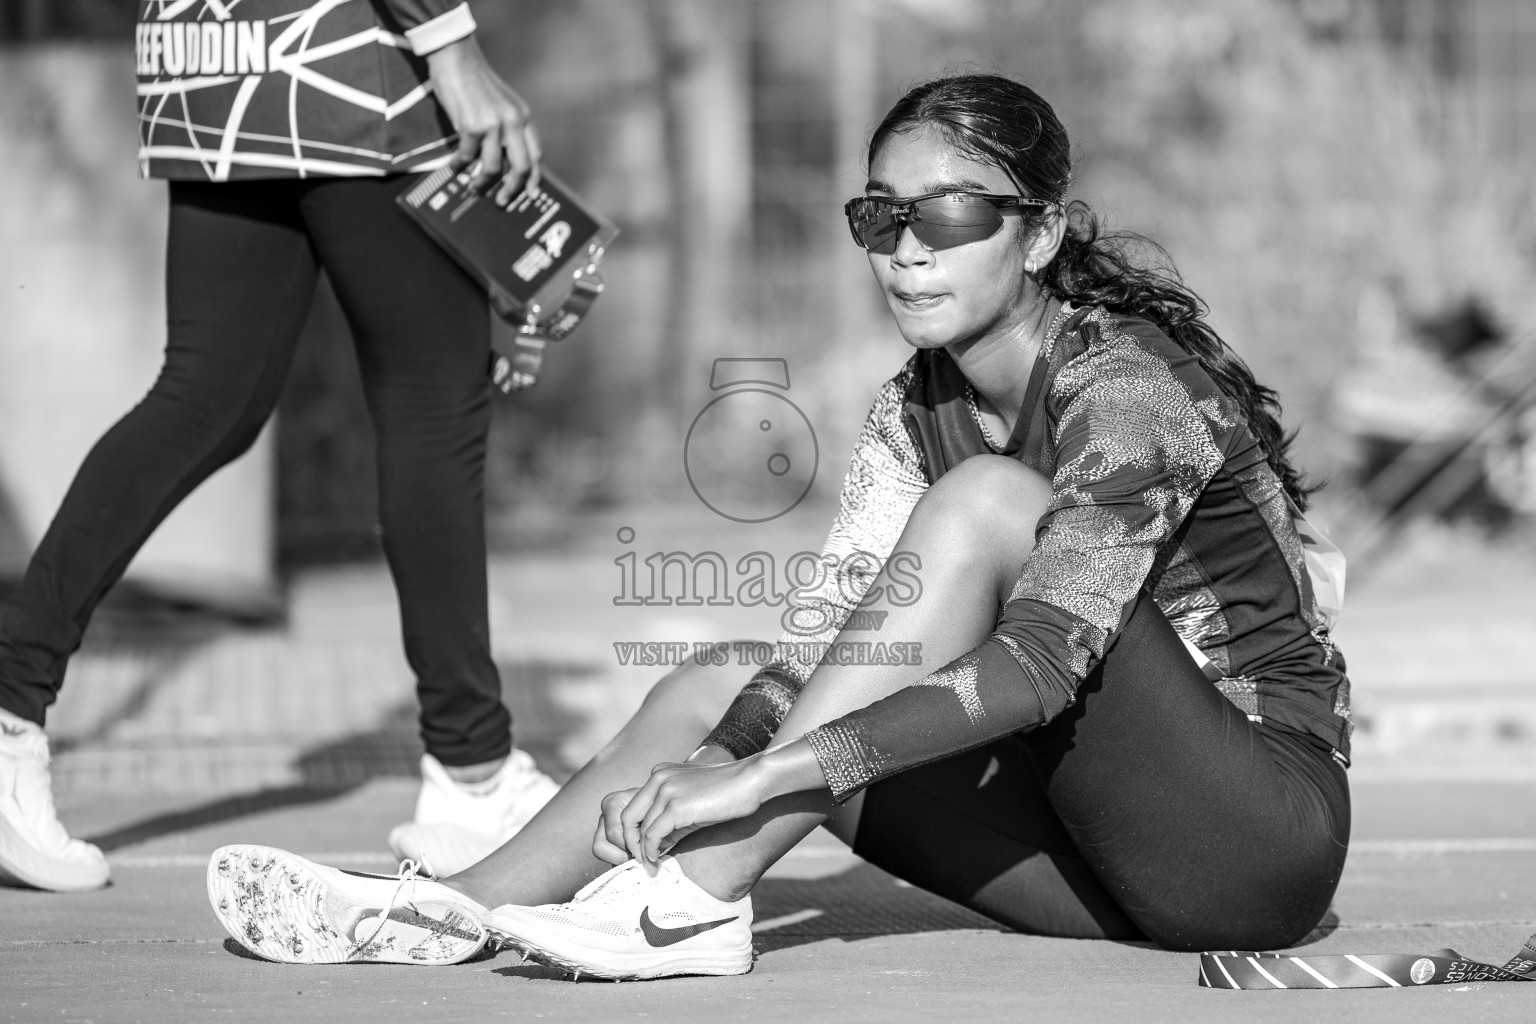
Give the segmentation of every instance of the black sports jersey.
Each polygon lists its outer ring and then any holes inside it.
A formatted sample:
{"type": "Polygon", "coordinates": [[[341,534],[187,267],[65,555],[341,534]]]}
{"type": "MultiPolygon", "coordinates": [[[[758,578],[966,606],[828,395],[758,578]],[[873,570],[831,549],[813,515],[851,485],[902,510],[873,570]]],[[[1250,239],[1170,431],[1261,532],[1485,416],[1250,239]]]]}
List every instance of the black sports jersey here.
{"type": "MultiPolygon", "coordinates": [[[[1288,499],[1240,411],[1191,356],[1147,322],[1086,308],[1066,311],[1037,360],[1021,418],[1003,453],[1053,480],[1052,500],[1038,527],[1037,542],[991,636],[973,651],[881,701],[807,734],[834,793],[841,799],[879,778],[1050,720],[1074,701],[1077,686],[1096,665],[1140,590],[1148,590],[1176,630],[1207,664],[1214,685],[1249,717],[1319,737],[1346,756],[1349,736],[1349,690],[1341,656],[1329,637],[1288,499]]],[[[920,352],[883,388],[860,437],[823,559],[844,570],[813,601],[815,636],[786,635],[781,658],[750,681],[710,739],[741,756],[762,748],[896,544],[913,506],[930,484],[966,458],[989,450],[968,407],[964,377],[945,351],[920,352]]]]}
{"type": "Polygon", "coordinates": [[[454,130],[433,96],[423,55],[473,33],[476,24],[464,0],[141,0],[136,42],[141,173],[147,177],[207,179],[376,175],[429,169],[448,161],[454,147],[454,130]]]}

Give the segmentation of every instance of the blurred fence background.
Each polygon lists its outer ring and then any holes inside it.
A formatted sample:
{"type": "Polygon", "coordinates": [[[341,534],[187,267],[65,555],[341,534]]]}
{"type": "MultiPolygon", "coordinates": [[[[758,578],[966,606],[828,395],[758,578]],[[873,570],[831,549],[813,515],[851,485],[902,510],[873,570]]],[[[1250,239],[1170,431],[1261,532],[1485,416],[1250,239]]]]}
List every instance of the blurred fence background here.
{"type": "MultiPolygon", "coordinates": [[[[518,524],[618,503],[692,501],[682,474],[682,437],[709,397],[710,361],[719,356],[773,356],[789,361],[793,396],[822,441],[818,498],[834,493],[848,446],[874,390],[906,357],[841,221],[841,202],[862,190],[862,146],[883,111],[907,87],[951,67],[993,69],[1023,78],[1054,103],[1076,141],[1077,193],[1112,221],[1160,241],[1211,308],[1216,327],[1283,396],[1302,463],[1329,488],[1342,516],[1369,533],[1386,513],[1472,514],[1487,522],[1525,522],[1536,507],[1531,381],[1536,374],[1536,215],[1529,164],[1536,155],[1536,5],[1526,0],[483,0],[473,5],[490,59],[533,105],[548,162],[623,227],[607,266],[609,290],[582,331],[556,349],[538,388],[498,404],[491,478],[495,535],[503,546],[527,537],[518,524]]],[[[0,351],[26,345],[18,288],[46,291],[50,310],[88,302],[152,351],[159,342],[156,280],[163,185],[135,181],[130,5],[122,0],[0,0],[0,124],[6,281],[0,301],[0,351]],[[74,273],[46,283],[26,246],[64,231],[77,240],[74,273]]],[[[275,450],[277,470],[277,552],[288,565],[373,552],[371,440],[339,312],[322,294],[280,413],[275,450]]],[[[5,495],[0,492],[0,555],[6,546],[5,495]]]]}

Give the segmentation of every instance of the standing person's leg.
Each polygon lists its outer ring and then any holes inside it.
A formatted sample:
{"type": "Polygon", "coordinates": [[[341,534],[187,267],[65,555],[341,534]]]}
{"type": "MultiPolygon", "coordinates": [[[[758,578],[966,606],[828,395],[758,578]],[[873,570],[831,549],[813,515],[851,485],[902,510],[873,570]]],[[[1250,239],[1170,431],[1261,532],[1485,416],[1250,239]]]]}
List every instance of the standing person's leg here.
{"type": "Polygon", "coordinates": [[[91,888],[106,881],[106,865],[92,847],[67,843],[48,796],[44,719],[96,606],[160,522],[202,481],[251,446],[275,404],[307,311],[317,272],[297,217],[290,182],[172,183],[168,230],[166,358],[161,374],[145,398],[102,437],[88,454],[0,621],[0,771],[26,775],[17,798],[0,803],[0,865],[12,875],[45,888],[91,888]]]}
{"type": "Polygon", "coordinates": [[[524,752],[513,750],[510,714],[502,701],[500,675],[492,657],[489,627],[483,477],[490,414],[489,311],[484,291],[399,209],[394,200],[402,179],[335,180],[317,184],[303,202],[304,219],[354,333],[367,403],[376,433],[380,515],[384,550],[398,592],[406,656],[416,675],[424,746],[424,784],[415,821],[392,832],[391,844],[399,855],[426,859],[438,873],[452,873],[479,859],[515,833],[556,789],[524,752]]]}

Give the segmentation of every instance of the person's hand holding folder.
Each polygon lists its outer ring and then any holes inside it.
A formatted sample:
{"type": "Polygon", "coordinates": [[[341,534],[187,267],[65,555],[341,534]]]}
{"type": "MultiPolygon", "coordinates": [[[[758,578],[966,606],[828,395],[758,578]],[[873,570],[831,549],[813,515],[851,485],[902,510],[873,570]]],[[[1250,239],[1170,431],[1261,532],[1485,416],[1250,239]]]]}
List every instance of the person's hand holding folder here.
{"type": "Polygon", "coordinates": [[[541,149],[528,104],[490,66],[472,34],[427,55],[433,89],[459,135],[459,145],[452,162],[456,170],[478,163],[469,187],[476,192],[500,177],[501,182],[494,199],[497,205],[505,207],[520,190],[537,191],[541,149]]]}

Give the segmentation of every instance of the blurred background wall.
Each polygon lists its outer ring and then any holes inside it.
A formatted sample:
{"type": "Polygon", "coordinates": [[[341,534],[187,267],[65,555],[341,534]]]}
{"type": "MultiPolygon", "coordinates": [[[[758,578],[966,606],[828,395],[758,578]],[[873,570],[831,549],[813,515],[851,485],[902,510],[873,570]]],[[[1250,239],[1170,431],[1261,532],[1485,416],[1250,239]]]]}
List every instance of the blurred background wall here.
{"type": "MultiPolygon", "coordinates": [[[[817,430],[823,459],[815,499],[834,495],[848,448],[875,388],[907,358],[841,220],[841,202],[862,190],[862,147],[879,116],[904,89],[946,69],[993,69],[1023,78],[1054,103],[1074,138],[1080,168],[1075,192],[1112,222],[1160,241],[1210,307],[1216,328],[1283,397],[1300,458],[1345,519],[1371,524],[1396,511],[1520,521],[1536,507],[1531,449],[1536,212],[1528,168],[1536,150],[1536,5],[1526,0],[755,0],[481,0],[473,5],[490,59],[533,105],[548,162],[624,229],[607,263],[608,291],[581,332],[555,349],[538,388],[498,404],[491,474],[493,534],[503,546],[541,539],[583,510],[625,503],[693,502],[682,469],[682,437],[708,399],[713,358],[768,355],[789,361],[793,398],[817,430]]],[[[87,304],[112,339],[75,329],[70,345],[152,349],[160,343],[156,279],[163,186],[134,179],[130,4],[113,0],[0,0],[0,136],[6,149],[0,328],[0,396],[43,363],[40,326],[14,297],[24,288],[48,288],[54,305],[87,304]],[[68,234],[71,260],[33,260],[36,239],[68,234]]],[[[371,443],[339,312],[322,293],[282,405],[274,448],[253,456],[274,466],[273,551],[284,565],[374,552],[371,443]]],[[[17,522],[5,453],[32,440],[0,436],[0,553],[26,548],[30,524],[17,522]]],[[[112,371],[142,392],[153,365],[112,371]]]]}

